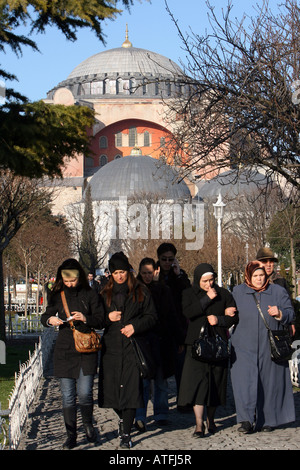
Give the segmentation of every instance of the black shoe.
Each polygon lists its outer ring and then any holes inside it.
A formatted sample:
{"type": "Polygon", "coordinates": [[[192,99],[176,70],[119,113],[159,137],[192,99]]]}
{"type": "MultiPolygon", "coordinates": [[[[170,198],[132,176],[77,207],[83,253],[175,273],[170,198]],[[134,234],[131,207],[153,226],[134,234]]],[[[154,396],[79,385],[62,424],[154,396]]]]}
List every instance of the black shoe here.
{"type": "Polygon", "coordinates": [[[273,427],[266,425],[262,427],[261,431],[264,432],[271,432],[275,429],[273,427]]]}
{"type": "Polygon", "coordinates": [[[249,434],[253,432],[253,428],[250,422],[246,421],[242,422],[241,421],[241,425],[238,429],[238,431],[243,433],[245,434],[249,434]]]}
{"type": "Polygon", "coordinates": [[[202,428],[202,430],[200,431],[194,431],[193,436],[193,437],[198,438],[203,438],[205,434],[205,426],[203,423],[202,428]]]}
{"type": "Polygon", "coordinates": [[[92,423],[93,419],[93,405],[80,405],[81,414],[84,427],[86,435],[88,442],[93,443],[97,442],[97,435],[92,423]]]}
{"type": "Polygon", "coordinates": [[[63,444],[62,448],[64,449],[62,450],[69,450],[74,448],[77,444],[76,439],[77,441],[77,435],[76,414],[76,407],[66,407],[68,408],[63,408],[63,413],[64,419],[67,435],[67,439],[63,444]]]}
{"type": "Polygon", "coordinates": [[[131,449],[133,445],[131,439],[130,435],[123,434],[122,438],[121,436],[120,447],[123,448],[131,449]]]}
{"type": "Polygon", "coordinates": [[[144,433],[146,431],[146,427],[144,422],[142,420],[139,420],[135,421],[134,425],[137,430],[141,433],[144,433]]]}
{"type": "Polygon", "coordinates": [[[62,447],[63,450],[70,450],[76,447],[77,446],[77,442],[75,437],[72,437],[70,435],[64,443],[62,447]]]}
{"type": "Polygon", "coordinates": [[[97,434],[93,426],[91,425],[84,425],[86,436],[89,443],[93,443],[97,442],[97,434]]]}

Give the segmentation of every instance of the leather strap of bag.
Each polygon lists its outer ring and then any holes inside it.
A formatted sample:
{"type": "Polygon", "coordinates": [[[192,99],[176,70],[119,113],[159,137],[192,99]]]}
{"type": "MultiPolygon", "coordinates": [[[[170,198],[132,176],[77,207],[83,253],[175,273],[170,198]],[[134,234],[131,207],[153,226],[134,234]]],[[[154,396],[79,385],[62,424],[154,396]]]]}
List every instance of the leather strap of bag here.
{"type": "MultiPolygon", "coordinates": [[[[64,309],[64,310],[66,314],[67,318],[69,318],[71,317],[67,302],[66,298],[65,293],[64,291],[61,291],[61,296],[64,309]]],[[[71,329],[75,328],[72,320],[69,321],[69,322],[71,329]]]]}
{"type": "Polygon", "coordinates": [[[254,298],[259,312],[263,320],[265,325],[268,330],[271,330],[265,319],[265,318],[261,310],[260,305],[254,293],[252,294],[254,298]]]}

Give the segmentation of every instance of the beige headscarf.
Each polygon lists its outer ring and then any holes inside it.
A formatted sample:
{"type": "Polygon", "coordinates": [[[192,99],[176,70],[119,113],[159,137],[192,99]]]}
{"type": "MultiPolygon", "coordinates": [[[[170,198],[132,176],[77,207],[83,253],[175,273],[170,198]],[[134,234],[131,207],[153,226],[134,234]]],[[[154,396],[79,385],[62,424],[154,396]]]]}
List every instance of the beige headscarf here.
{"type": "Polygon", "coordinates": [[[62,270],[61,273],[63,280],[71,279],[75,278],[79,278],[79,271],[75,269],[64,269],[66,270],[62,270]]]}

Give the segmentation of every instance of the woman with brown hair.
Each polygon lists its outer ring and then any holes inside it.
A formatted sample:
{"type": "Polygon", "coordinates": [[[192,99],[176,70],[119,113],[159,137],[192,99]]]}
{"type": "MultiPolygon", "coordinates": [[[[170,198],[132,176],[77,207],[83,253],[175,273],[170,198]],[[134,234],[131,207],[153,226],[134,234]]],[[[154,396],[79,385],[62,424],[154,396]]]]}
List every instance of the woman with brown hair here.
{"type": "Polygon", "coordinates": [[[105,408],[113,408],[119,418],[119,434],[121,439],[120,447],[131,448],[132,444],[130,434],[137,408],[143,407],[143,388],[142,379],[137,365],[134,351],[130,340],[131,336],[143,334],[152,329],[156,322],[156,313],[153,301],[148,290],[137,281],[131,271],[131,267],[127,258],[123,253],[114,253],[109,262],[110,278],[102,293],[104,301],[106,321],[101,358],[99,382],[99,406],[105,408]]]}
{"type": "Polygon", "coordinates": [[[257,301],[267,323],[272,330],[280,330],[292,320],[294,313],[288,293],[283,287],[270,283],[263,264],[259,261],[252,261],[246,266],[245,275],[245,282],[232,290],[239,314],[239,322],[232,335],[232,357],[231,376],[237,415],[238,431],[247,434],[255,430],[270,431],[275,427],[295,420],[295,410],[288,361],[278,364],[271,359],[268,331],[259,312],[256,302],[257,301]]]}

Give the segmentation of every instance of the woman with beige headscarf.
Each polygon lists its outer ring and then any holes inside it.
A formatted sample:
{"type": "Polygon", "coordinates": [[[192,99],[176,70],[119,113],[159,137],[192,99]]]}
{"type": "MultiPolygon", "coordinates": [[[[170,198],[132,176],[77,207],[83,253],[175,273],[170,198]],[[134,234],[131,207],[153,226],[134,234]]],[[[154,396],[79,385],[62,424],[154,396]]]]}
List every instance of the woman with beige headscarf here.
{"type": "Polygon", "coordinates": [[[259,304],[266,321],[272,330],[281,329],[290,322],[294,314],[293,308],[288,294],[284,288],[278,285],[270,284],[263,264],[258,261],[252,261],[246,266],[245,275],[245,282],[233,288],[233,296],[237,306],[239,317],[239,322],[232,335],[232,355],[231,376],[236,408],[238,426],[238,431],[247,434],[255,430],[266,431],[271,431],[277,426],[291,422],[295,420],[295,410],[288,361],[279,365],[271,360],[268,332],[258,310],[255,297],[259,304]]]}
{"type": "Polygon", "coordinates": [[[92,423],[93,407],[93,388],[94,376],[97,372],[98,358],[97,352],[87,353],[80,353],[75,348],[72,331],[64,309],[60,293],[64,291],[69,309],[72,316],[75,328],[84,333],[90,332],[91,327],[102,329],[104,325],[104,308],[101,296],[89,286],[85,272],[77,260],[69,259],[64,261],[58,269],[55,283],[50,296],[47,308],[41,319],[42,324],[47,327],[58,327],[59,331],[54,350],[54,376],[59,378],[62,395],[63,413],[67,435],[67,439],[63,444],[63,449],[73,449],[77,444],[77,415],[76,398],[78,398],[83,424],[88,442],[95,443],[97,439],[97,435],[92,423]]]}

